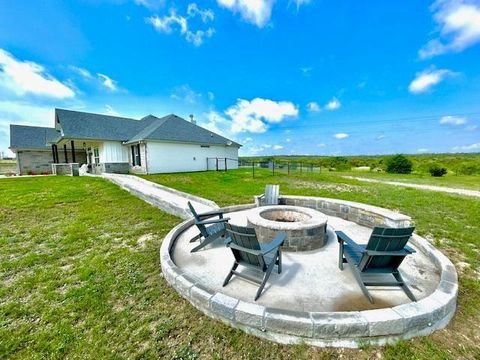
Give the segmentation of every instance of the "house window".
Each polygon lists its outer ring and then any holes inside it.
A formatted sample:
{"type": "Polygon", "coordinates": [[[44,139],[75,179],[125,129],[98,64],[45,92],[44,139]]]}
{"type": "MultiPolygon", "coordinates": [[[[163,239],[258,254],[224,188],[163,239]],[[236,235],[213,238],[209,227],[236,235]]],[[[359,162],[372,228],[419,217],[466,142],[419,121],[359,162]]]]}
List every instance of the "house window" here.
{"type": "Polygon", "coordinates": [[[141,166],[140,146],[140,145],[141,144],[131,145],[132,159],[132,166],[141,166]]]}
{"type": "Polygon", "coordinates": [[[97,166],[100,163],[99,158],[99,150],[98,148],[94,148],[94,161],[97,166]]]}

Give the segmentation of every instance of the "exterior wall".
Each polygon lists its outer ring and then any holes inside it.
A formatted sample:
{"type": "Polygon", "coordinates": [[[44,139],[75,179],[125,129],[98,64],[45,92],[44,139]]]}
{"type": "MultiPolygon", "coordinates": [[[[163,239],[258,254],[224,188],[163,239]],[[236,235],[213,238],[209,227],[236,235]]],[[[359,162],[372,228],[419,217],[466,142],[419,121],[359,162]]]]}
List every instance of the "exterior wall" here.
{"type": "MultiPolygon", "coordinates": [[[[53,162],[52,150],[19,150],[16,152],[17,158],[17,173],[20,175],[53,173],[51,165],[53,162]]],[[[81,164],[79,165],[86,163],[86,156],[85,151],[81,150],[82,151],[75,151],[75,162],[81,164]]],[[[63,149],[58,148],[59,162],[64,162],[65,159],[63,149]]],[[[67,151],[68,162],[72,162],[72,155],[71,151],[67,151]]]]}
{"type": "Polygon", "coordinates": [[[106,141],[100,144],[99,149],[100,163],[129,163],[129,158],[128,149],[119,142],[110,141],[106,141]]]}
{"type": "MultiPolygon", "coordinates": [[[[148,173],[161,173],[176,172],[199,171],[203,171],[207,170],[207,158],[229,158],[234,160],[227,160],[227,167],[233,169],[238,168],[238,148],[229,146],[216,146],[202,147],[196,144],[157,142],[148,142],[146,147],[147,167],[148,173]]],[[[213,170],[216,168],[210,168],[215,162],[209,161],[208,169],[213,170]]],[[[221,165],[219,161],[219,168],[224,169],[224,163],[221,165]]]]}

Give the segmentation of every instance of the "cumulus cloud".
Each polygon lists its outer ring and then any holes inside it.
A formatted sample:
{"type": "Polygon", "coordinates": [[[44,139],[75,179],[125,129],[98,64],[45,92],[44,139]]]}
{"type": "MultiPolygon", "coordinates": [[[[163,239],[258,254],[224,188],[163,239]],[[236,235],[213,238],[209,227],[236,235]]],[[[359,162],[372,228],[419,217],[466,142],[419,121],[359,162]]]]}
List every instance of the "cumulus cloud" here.
{"type": "Polygon", "coordinates": [[[307,110],[310,112],[320,112],[321,110],[320,105],[316,102],[309,102],[307,105],[307,110]]]}
{"type": "Polygon", "coordinates": [[[349,137],[349,134],[345,133],[336,133],[338,134],[334,134],[334,137],[337,139],[344,139],[349,137]]]}
{"type": "Polygon", "coordinates": [[[437,0],[431,7],[434,19],[438,26],[437,37],[431,40],[423,47],[419,51],[419,58],[425,59],[446,53],[455,52],[460,52],[476,43],[480,42],[480,4],[474,0],[437,0]]]}
{"type": "Polygon", "coordinates": [[[242,99],[238,99],[236,104],[228,108],[224,113],[232,119],[232,125],[231,129],[233,133],[245,132],[246,131],[254,133],[264,133],[268,128],[268,124],[278,123],[289,117],[296,117],[298,114],[298,109],[293,103],[286,101],[275,101],[268,99],[256,98],[250,101],[242,99]]]}
{"type": "Polygon", "coordinates": [[[434,86],[441,82],[448,76],[454,74],[450,70],[442,69],[430,69],[417,73],[415,79],[410,83],[409,87],[409,91],[415,94],[424,93],[430,90],[434,86]]]}
{"type": "Polygon", "coordinates": [[[107,104],[108,105],[105,105],[106,112],[108,115],[115,116],[120,116],[120,115],[112,106],[107,104]]]}
{"type": "Polygon", "coordinates": [[[334,97],[326,104],[325,109],[328,110],[336,110],[340,108],[341,106],[341,105],[340,101],[336,98],[334,97]]]}
{"type": "Polygon", "coordinates": [[[475,143],[470,145],[459,146],[455,146],[453,149],[453,151],[472,152],[476,152],[480,151],[480,141],[479,143],[475,143]]]}
{"type": "Polygon", "coordinates": [[[421,153],[425,153],[429,151],[429,149],[425,148],[421,148],[417,149],[417,152],[421,153]]]}
{"type": "Polygon", "coordinates": [[[191,43],[195,46],[198,47],[202,45],[205,38],[209,38],[213,36],[215,32],[215,30],[212,26],[205,29],[192,29],[189,25],[189,20],[199,16],[201,22],[205,24],[214,20],[214,12],[210,9],[202,9],[195,3],[190,3],[187,8],[187,11],[185,16],[177,14],[176,11],[172,9],[169,14],[161,17],[156,15],[147,18],[146,22],[152,25],[156,31],[161,33],[170,34],[177,31],[184,37],[186,41],[191,43]]]}
{"type": "Polygon", "coordinates": [[[282,150],[284,147],[281,145],[274,145],[273,148],[273,150],[282,150]]]}
{"type": "Polygon", "coordinates": [[[467,121],[468,120],[464,117],[456,116],[444,116],[439,120],[440,124],[443,124],[456,125],[456,126],[465,124],[467,121]]]}
{"type": "Polygon", "coordinates": [[[18,60],[10,53],[0,48],[0,87],[3,87],[17,95],[21,96],[27,94],[32,94],[40,96],[50,97],[60,99],[67,98],[71,98],[75,96],[75,92],[68,86],[47,73],[44,67],[34,62],[18,60]]]}
{"type": "Polygon", "coordinates": [[[261,28],[265,26],[269,22],[271,15],[274,0],[217,0],[217,3],[221,6],[235,13],[239,13],[244,20],[257,26],[261,28]]]}
{"type": "Polygon", "coordinates": [[[97,73],[98,78],[101,82],[102,85],[111,91],[115,92],[119,90],[117,83],[117,82],[105,74],[97,73]]]}
{"type": "Polygon", "coordinates": [[[135,4],[146,7],[147,8],[151,10],[154,10],[159,8],[165,5],[165,0],[134,0],[135,4]]]}
{"type": "Polygon", "coordinates": [[[202,94],[193,90],[188,84],[183,84],[185,85],[178,86],[174,88],[172,94],[169,96],[173,99],[177,100],[181,100],[185,102],[190,104],[194,104],[198,102],[202,97],[202,94]]]}

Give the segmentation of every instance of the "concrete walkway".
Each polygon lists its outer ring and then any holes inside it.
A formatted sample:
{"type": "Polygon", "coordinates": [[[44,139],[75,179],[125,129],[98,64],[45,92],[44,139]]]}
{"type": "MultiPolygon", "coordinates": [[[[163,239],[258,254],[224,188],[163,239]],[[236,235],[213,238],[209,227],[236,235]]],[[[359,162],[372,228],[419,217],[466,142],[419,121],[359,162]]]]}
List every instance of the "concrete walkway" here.
{"type": "Polygon", "coordinates": [[[386,181],[366,178],[349,176],[342,176],[345,178],[353,179],[365,182],[386,184],[390,185],[407,187],[425,190],[456,194],[474,197],[480,197],[480,191],[464,189],[430,185],[426,185],[410,183],[406,183],[393,181],[386,181]]]}
{"type": "Polygon", "coordinates": [[[191,218],[192,215],[186,202],[190,201],[195,209],[200,213],[210,211],[219,208],[217,204],[212,201],[157,184],[133,175],[111,174],[106,173],[101,176],[111,181],[132,194],[170,214],[186,219],[191,218]]]}

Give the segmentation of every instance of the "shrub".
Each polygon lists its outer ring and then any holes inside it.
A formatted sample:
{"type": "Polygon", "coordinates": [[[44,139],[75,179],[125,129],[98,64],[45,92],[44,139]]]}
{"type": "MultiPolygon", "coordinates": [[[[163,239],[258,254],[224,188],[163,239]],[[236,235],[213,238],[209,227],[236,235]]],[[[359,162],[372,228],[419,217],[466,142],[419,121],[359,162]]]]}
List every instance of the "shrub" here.
{"type": "Polygon", "coordinates": [[[471,163],[464,163],[466,162],[462,163],[458,169],[458,173],[461,174],[466,175],[470,175],[479,174],[480,172],[480,165],[473,164],[471,163]]]}
{"type": "Polygon", "coordinates": [[[409,159],[404,156],[404,155],[399,154],[391,157],[387,160],[387,164],[386,171],[389,173],[407,174],[411,173],[413,164],[412,163],[409,159]]]}
{"type": "Polygon", "coordinates": [[[437,164],[435,164],[430,166],[429,171],[432,177],[441,177],[447,174],[447,169],[437,164]]]}

